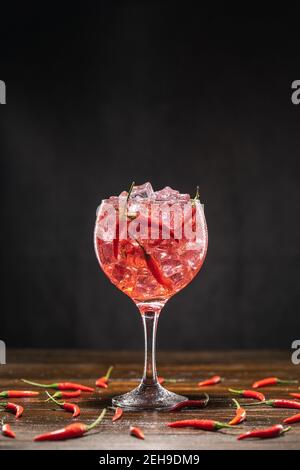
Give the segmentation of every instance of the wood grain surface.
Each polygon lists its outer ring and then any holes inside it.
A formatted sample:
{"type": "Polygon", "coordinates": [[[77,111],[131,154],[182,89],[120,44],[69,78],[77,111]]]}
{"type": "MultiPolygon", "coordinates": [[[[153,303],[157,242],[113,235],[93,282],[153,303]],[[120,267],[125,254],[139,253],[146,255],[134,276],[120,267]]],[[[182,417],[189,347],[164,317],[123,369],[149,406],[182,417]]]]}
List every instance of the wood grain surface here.
{"type": "MultiPolygon", "coordinates": [[[[291,431],[276,439],[239,441],[235,438],[241,433],[256,427],[263,427],[282,422],[283,418],[295,414],[297,410],[285,410],[262,406],[248,407],[248,421],[232,429],[227,429],[216,432],[206,432],[193,429],[171,429],[165,425],[174,419],[185,419],[189,417],[210,418],[222,421],[229,421],[234,414],[234,408],[228,388],[249,388],[254,380],[273,375],[286,379],[299,379],[300,366],[296,366],[291,363],[289,352],[265,351],[237,351],[219,352],[158,352],[159,375],[172,379],[176,378],[179,382],[166,385],[170,390],[194,398],[200,398],[205,390],[210,396],[209,406],[202,410],[192,410],[175,413],[165,412],[125,412],[121,420],[112,423],[111,418],[114,412],[109,408],[102,425],[83,438],[60,442],[50,442],[38,443],[32,441],[35,435],[60,428],[72,422],[70,415],[53,404],[44,402],[45,392],[41,391],[40,397],[36,399],[15,399],[10,401],[22,404],[25,408],[24,416],[17,420],[10,413],[0,413],[10,423],[17,435],[16,440],[0,436],[0,449],[95,449],[99,450],[128,449],[160,450],[165,449],[189,449],[193,450],[210,449],[300,449],[300,423],[294,425],[291,431]],[[217,373],[223,377],[222,383],[215,386],[199,389],[196,382],[217,373]],[[146,437],[144,442],[129,435],[130,424],[143,428],[146,437]]],[[[93,394],[84,394],[73,402],[79,403],[82,411],[80,421],[88,423],[94,420],[104,406],[109,406],[111,397],[131,390],[137,383],[142,371],[143,357],[142,352],[103,352],[74,350],[8,350],[7,364],[0,366],[0,390],[34,388],[22,385],[20,378],[44,382],[74,381],[93,386],[95,379],[104,374],[109,365],[115,366],[108,390],[99,389],[93,394]]],[[[289,397],[288,392],[300,391],[296,386],[278,386],[261,389],[269,398],[289,397]]],[[[241,404],[251,400],[240,399],[241,404]]]]}

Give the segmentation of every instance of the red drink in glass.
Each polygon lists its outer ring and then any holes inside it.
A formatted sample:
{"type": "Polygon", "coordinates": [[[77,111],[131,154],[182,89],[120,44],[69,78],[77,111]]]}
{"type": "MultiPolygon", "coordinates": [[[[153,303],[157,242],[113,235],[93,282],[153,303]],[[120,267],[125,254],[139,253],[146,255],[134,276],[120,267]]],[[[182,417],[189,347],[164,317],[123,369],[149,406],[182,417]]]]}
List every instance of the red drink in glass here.
{"type": "Polygon", "coordinates": [[[144,375],[142,382],[137,389],[113,400],[114,404],[127,408],[161,409],[171,407],[183,398],[166,390],[158,384],[155,365],[155,336],[158,317],[161,310],[170,297],[182,289],[196,276],[204,261],[208,244],[207,229],[203,209],[198,199],[191,200],[189,195],[182,195],[168,187],[155,193],[147,182],[145,185],[134,187],[130,195],[124,192],[118,197],[112,197],[102,202],[97,211],[97,216],[94,241],[96,253],[100,266],[111,281],[134,301],[142,315],[145,331],[146,349],[144,375]]]}

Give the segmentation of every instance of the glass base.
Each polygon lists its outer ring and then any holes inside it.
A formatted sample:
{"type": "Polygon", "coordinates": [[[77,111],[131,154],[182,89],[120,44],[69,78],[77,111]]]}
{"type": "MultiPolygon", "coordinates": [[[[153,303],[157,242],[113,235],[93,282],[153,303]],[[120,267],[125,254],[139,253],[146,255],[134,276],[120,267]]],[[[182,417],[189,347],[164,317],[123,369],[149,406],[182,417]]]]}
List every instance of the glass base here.
{"type": "Polygon", "coordinates": [[[178,403],[187,399],[187,397],[176,394],[167,390],[159,384],[151,385],[146,385],[141,383],[137,388],[123,395],[112,398],[112,404],[123,409],[134,410],[166,410],[171,408],[178,403]]]}

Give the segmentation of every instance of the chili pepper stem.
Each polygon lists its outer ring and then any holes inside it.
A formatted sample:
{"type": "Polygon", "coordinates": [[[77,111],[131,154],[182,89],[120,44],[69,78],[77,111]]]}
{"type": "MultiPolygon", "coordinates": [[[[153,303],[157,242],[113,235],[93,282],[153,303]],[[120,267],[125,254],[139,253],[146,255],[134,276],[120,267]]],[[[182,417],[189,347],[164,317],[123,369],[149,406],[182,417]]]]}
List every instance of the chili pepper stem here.
{"type": "MultiPolygon", "coordinates": [[[[127,207],[129,199],[135,184],[134,180],[133,182],[132,182],[127,195],[126,202],[126,206],[124,211],[121,211],[123,212],[119,214],[119,218],[123,217],[127,217],[128,216],[127,211],[127,207]]],[[[117,240],[118,242],[118,239],[117,240]]]]}
{"type": "Polygon", "coordinates": [[[227,428],[232,428],[232,425],[227,424],[219,422],[216,422],[215,427],[218,431],[218,429],[227,428]]]}
{"type": "Polygon", "coordinates": [[[238,401],[234,398],[232,400],[236,406],[238,410],[240,407],[240,405],[238,401]]]}
{"type": "Polygon", "coordinates": [[[199,200],[200,199],[199,186],[197,186],[196,189],[196,195],[195,193],[194,201],[199,200]]]}
{"type": "Polygon", "coordinates": [[[21,379],[21,381],[30,385],[36,386],[44,388],[56,388],[57,384],[56,383],[50,384],[44,384],[38,383],[24,379],[21,379]]]}
{"type": "Polygon", "coordinates": [[[135,184],[134,180],[131,184],[131,185],[128,192],[127,199],[127,203],[129,199],[135,184]]]}
{"type": "Polygon", "coordinates": [[[106,375],[103,377],[107,380],[109,379],[112,372],[114,368],[113,366],[110,366],[108,370],[107,371],[106,375]]]}
{"type": "Polygon", "coordinates": [[[262,401],[253,403],[245,403],[244,407],[245,406],[259,406],[263,404],[269,405],[271,403],[268,403],[268,401],[270,402],[270,400],[266,400],[262,401]]]}
{"type": "Polygon", "coordinates": [[[291,426],[289,426],[285,428],[282,430],[282,433],[288,432],[291,428],[291,426]]]}
{"type": "Polygon", "coordinates": [[[228,391],[232,393],[241,394],[243,393],[243,390],[241,390],[229,388],[228,391]]]}
{"type": "Polygon", "coordinates": [[[47,394],[48,398],[47,402],[49,400],[51,400],[59,406],[63,405],[57,401],[52,395],[50,395],[48,391],[44,392],[47,394]]]}
{"type": "Polygon", "coordinates": [[[105,409],[107,408],[104,408],[99,416],[94,422],[89,425],[86,425],[86,430],[88,431],[92,429],[98,425],[103,419],[105,415],[107,410],[105,409]]]}
{"type": "Polygon", "coordinates": [[[278,379],[277,383],[280,384],[293,384],[298,383],[298,380],[282,380],[278,379]]]}

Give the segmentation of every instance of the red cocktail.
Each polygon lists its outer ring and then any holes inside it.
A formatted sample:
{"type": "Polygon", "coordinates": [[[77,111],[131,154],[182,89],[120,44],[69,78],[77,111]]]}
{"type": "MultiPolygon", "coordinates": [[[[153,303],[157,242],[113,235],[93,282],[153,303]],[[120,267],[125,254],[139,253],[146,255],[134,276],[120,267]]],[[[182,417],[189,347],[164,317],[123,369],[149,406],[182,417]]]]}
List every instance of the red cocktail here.
{"type": "Polygon", "coordinates": [[[203,209],[198,197],[191,199],[189,195],[180,193],[167,187],[160,191],[154,192],[149,182],[140,186],[132,186],[130,193],[124,192],[118,197],[112,197],[102,202],[98,209],[95,231],[95,250],[101,267],[112,283],[125,293],[135,302],[141,313],[145,329],[146,351],[144,375],[140,386],[135,390],[113,400],[113,403],[124,408],[162,409],[171,407],[184,398],[166,390],[158,384],[155,363],[155,336],[158,317],[161,310],[169,298],[186,286],[195,276],[202,266],[206,253],[208,240],[206,224],[203,209]]]}

